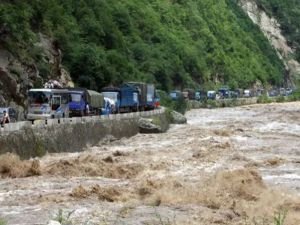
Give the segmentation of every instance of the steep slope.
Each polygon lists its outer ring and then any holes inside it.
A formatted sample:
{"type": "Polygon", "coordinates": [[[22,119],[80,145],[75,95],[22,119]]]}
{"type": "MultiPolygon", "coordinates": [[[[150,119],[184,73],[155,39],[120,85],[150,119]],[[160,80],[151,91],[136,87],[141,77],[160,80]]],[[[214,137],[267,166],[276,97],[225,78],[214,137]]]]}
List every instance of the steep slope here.
{"type": "MultiPolygon", "coordinates": [[[[103,86],[110,84],[118,84],[127,80],[139,80],[157,83],[158,87],[167,90],[174,87],[197,86],[211,87],[225,83],[234,88],[240,87],[244,88],[257,84],[265,84],[280,85],[283,80],[284,66],[274,50],[260,31],[251,21],[237,6],[233,0],[174,0],[170,1],[148,0],[49,0],[41,1],[17,0],[11,1],[5,0],[0,2],[0,39],[1,49],[10,53],[20,64],[35,68],[39,79],[61,76],[63,66],[51,66],[49,58],[44,56],[44,47],[36,43],[42,43],[41,37],[51,41],[52,46],[58,54],[59,58],[54,62],[60,62],[62,56],[62,64],[70,71],[72,79],[79,85],[99,90],[103,86]]],[[[11,75],[12,71],[6,69],[11,75]]]]}
{"type": "Polygon", "coordinates": [[[300,25],[299,21],[300,13],[300,5],[298,0],[281,1],[279,0],[256,0],[258,7],[266,12],[270,16],[274,16],[279,23],[281,27],[281,31],[286,38],[289,45],[294,51],[296,60],[300,61],[300,25]]]}
{"type": "Polygon", "coordinates": [[[39,37],[39,42],[34,43],[33,49],[28,50],[28,55],[26,52],[23,57],[21,52],[17,52],[9,51],[0,41],[0,106],[11,106],[18,109],[20,119],[23,119],[24,115],[24,109],[26,106],[26,98],[28,90],[33,87],[42,87],[45,81],[49,79],[54,79],[59,80],[62,84],[72,86],[74,85],[68,72],[61,66],[61,54],[59,50],[53,46],[52,41],[48,38],[40,34],[39,37]],[[30,58],[31,51],[38,51],[35,53],[37,58],[30,58]],[[52,71],[44,75],[42,74],[46,70],[52,71]]]}
{"type": "Polygon", "coordinates": [[[299,62],[300,56],[300,40],[296,40],[300,38],[299,28],[300,30],[300,23],[295,21],[295,13],[298,15],[297,20],[300,15],[300,11],[297,11],[297,6],[300,10],[300,6],[293,3],[296,8],[294,9],[291,8],[292,1],[288,3],[283,3],[282,1],[262,0],[240,0],[239,3],[242,8],[248,15],[254,23],[258,25],[264,34],[276,50],[278,55],[282,59],[285,64],[286,71],[285,76],[285,80],[287,85],[291,86],[294,82],[300,75],[300,66],[299,62]],[[293,16],[288,15],[290,11],[293,16]],[[290,23],[295,22],[295,25],[290,23]],[[290,20],[285,18],[291,18],[290,20]],[[291,9],[288,11],[287,9],[291,9]],[[284,19],[282,18],[284,15],[284,19]]]}

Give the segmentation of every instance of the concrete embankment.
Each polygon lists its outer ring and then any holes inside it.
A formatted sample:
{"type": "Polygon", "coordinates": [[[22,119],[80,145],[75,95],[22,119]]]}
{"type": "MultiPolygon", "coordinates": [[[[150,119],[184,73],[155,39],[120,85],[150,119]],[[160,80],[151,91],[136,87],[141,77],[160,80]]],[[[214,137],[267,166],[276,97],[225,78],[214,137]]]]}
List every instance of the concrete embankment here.
{"type": "Polygon", "coordinates": [[[140,117],[151,117],[161,122],[160,124],[163,132],[167,130],[169,125],[167,117],[164,108],[152,111],[113,115],[107,116],[100,116],[77,118],[53,119],[45,121],[37,121],[33,124],[30,122],[25,121],[16,123],[6,124],[4,128],[1,128],[0,137],[0,154],[11,152],[18,154],[22,158],[28,158],[37,156],[41,156],[47,153],[66,152],[72,152],[81,151],[86,147],[96,145],[108,135],[112,135],[116,138],[129,137],[139,133],[139,126],[138,121],[140,117]]]}

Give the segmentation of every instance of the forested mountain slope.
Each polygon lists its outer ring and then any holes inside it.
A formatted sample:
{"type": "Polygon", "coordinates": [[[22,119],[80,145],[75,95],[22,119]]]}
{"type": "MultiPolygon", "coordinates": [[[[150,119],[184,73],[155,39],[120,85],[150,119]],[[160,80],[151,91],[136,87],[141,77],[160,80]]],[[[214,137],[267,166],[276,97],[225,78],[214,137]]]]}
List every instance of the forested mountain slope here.
{"type": "Polygon", "coordinates": [[[286,1],[274,0],[256,0],[258,6],[262,9],[268,14],[275,17],[278,21],[280,23],[283,34],[287,39],[290,46],[296,51],[295,58],[300,62],[300,0],[290,0],[286,1]]]}
{"type": "Polygon", "coordinates": [[[298,83],[299,85],[300,77],[300,41],[300,31],[299,33],[300,24],[298,21],[300,14],[300,4],[293,1],[284,2],[275,0],[238,0],[236,1],[254,23],[258,25],[260,29],[268,39],[271,45],[275,48],[278,55],[284,63],[285,67],[285,73],[284,77],[285,81],[285,85],[292,86],[298,83]]]}
{"type": "Polygon", "coordinates": [[[249,87],[257,83],[280,85],[283,80],[284,67],[273,48],[265,37],[240,8],[234,0],[107,0],[2,0],[0,4],[0,57],[9,55],[9,60],[2,64],[2,74],[10,74],[10,78],[27,80],[28,86],[37,86],[50,77],[61,76],[65,69],[69,71],[74,82],[78,85],[98,90],[102,87],[109,84],[118,84],[127,80],[139,80],[157,83],[157,87],[167,90],[172,88],[191,87],[211,87],[215,85],[227,84],[234,88],[239,87],[244,88],[249,87]],[[45,45],[48,41],[52,43],[51,50],[45,51],[45,45]],[[23,69],[16,69],[17,64],[23,69]],[[29,71],[34,70],[34,77],[29,71]],[[28,73],[26,79],[22,74],[28,73]]]}

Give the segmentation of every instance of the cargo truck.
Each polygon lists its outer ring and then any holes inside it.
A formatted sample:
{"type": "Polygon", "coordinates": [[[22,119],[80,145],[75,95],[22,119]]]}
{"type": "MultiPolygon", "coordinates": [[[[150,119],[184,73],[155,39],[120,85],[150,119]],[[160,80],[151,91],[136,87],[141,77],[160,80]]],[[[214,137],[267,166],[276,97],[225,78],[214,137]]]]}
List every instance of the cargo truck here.
{"type": "Polygon", "coordinates": [[[151,110],[155,108],[155,88],[154,84],[149,84],[141,82],[128,82],[124,84],[137,88],[138,92],[139,104],[139,110],[142,111],[147,110],[151,110]]]}
{"type": "Polygon", "coordinates": [[[102,93],[104,96],[114,100],[115,104],[114,108],[112,109],[113,113],[124,112],[129,112],[138,111],[139,107],[139,90],[134,86],[127,84],[123,84],[120,88],[112,87],[106,87],[102,89],[102,93]]]}
{"type": "Polygon", "coordinates": [[[95,115],[99,115],[104,104],[104,96],[96,91],[90,90],[83,88],[69,88],[70,100],[69,104],[69,108],[70,116],[73,117],[78,116],[95,115]],[[89,109],[87,112],[87,104],[89,109]]]}

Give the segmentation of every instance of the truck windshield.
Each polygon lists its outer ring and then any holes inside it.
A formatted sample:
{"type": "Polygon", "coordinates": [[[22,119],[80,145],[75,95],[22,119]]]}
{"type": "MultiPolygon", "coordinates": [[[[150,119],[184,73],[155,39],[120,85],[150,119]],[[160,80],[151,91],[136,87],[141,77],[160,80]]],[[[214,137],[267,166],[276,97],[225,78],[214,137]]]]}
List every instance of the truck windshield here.
{"type": "Polygon", "coordinates": [[[30,104],[48,104],[50,99],[51,94],[50,92],[34,91],[35,92],[30,92],[28,93],[29,101],[30,104]]]}
{"type": "Polygon", "coordinates": [[[113,100],[116,102],[118,99],[118,92],[102,92],[103,96],[113,100]]]}
{"type": "Polygon", "coordinates": [[[177,93],[175,92],[171,92],[170,95],[171,98],[176,98],[177,97],[177,93]]]}
{"type": "Polygon", "coordinates": [[[76,93],[72,93],[71,96],[71,101],[74,102],[80,102],[81,100],[81,94],[76,93]]]}

